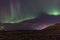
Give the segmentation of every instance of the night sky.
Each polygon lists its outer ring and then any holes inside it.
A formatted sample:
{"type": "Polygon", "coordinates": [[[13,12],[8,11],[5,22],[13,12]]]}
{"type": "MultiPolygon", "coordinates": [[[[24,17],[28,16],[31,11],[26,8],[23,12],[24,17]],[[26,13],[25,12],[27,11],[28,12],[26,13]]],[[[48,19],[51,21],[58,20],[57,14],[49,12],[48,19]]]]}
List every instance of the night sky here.
{"type": "Polygon", "coordinates": [[[27,20],[31,20],[37,18],[39,14],[40,15],[42,16],[39,16],[41,20],[40,21],[44,24],[45,23],[49,23],[47,24],[52,23],[56,23],[60,22],[60,7],[59,9],[60,5],[60,0],[0,0],[0,23],[19,23],[27,20]],[[43,16],[40,12],[42,11],[45,12],[43,16]],[[45,14],[46,12],[46,16],[45,14]]]}
{"type": "Polygon", "coordinates": [[[57,0],[0,0],[0,22],[3,23],[16,23],[21,22],[27,20],[33,19],[37,17],[39,12],[42,11],[46,12],[50,15],[59,15],[59,1],[57,0]]]}

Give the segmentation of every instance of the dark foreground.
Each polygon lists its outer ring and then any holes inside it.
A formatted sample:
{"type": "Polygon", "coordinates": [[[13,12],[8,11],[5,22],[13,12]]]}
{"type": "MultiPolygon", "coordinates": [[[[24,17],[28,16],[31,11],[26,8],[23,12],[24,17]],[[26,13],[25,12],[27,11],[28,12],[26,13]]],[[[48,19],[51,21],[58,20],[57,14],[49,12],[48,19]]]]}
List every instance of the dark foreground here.
{"type": "Polygon", "coordinates": [[[24,30],[26,31],[22,30],[18,30],[8,31],[0,31],[0,40],[58,40],[59,39],[60,40],[60,24],[56,24],[54,25],[42,30],[37,30],[39,31],[35,30],[24,30]]]}

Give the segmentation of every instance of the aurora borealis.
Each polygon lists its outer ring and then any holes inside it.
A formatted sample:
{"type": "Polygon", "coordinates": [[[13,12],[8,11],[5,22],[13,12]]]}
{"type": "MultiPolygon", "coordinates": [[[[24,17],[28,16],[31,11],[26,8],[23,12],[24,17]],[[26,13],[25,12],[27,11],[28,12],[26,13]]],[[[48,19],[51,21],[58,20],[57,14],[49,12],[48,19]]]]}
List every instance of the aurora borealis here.
{"type": "MultiPolygon", "coordinates": [[[[33,11],[32,11],[32,8],[30,6],[32,5],[28,5],[32,3],[29,3],[30,1],[27,0],[25,1],[23,0],[23,1],[22,0],[2,0],[0,1],[1,3],[0,4],[2,5],[0,7],[1,7],[1,13],[0,14],[1,15],[1,21],[2,23],[18,23],[18,22],[21,22],[25,20],[29,20],[35,18],[36,17],[34,14],[37,12],[32,12],[35,11],[36,9],[33,8],[33,11]],[[26,3],[26,2],[28,2],[26,3]],[[28,3],[28,4],[27,4],[28,3]],[[30,8],[31,8],[31,9],[30,8]]],[[[32,1],[32,0],[31,0],[32,1]]]]}
{"type": "MultiPolygon", "coordinates": [[[[21,23],[21,22],[24,23],[24,21],[26,21],[25,23],[28,23],[26,25],[30,25],[29,22],[32,23],[32,21],[31,20],[33,20],[33,23],[38,23],[38,22],[41,23],[43,25],[43,24],[48,24],[48,25],[51,24],[51,23],[54,24],[54,23],[59,23],[60,22],[60,5],[59,4],[60,4],[60,0],[0,0],[0,23],[8,23],[9,24],[9,23],[13,23],[13,25],[12,25],[11,26],[9,25],[9,28],[12,28],[12,29],[15,28],[15,24],[14,23],[21,23]],[[42,13],[40,13],[41,11],[44,13],[43,16],[42,13]],[[37,17],[38,19],[36,19],[37,17]],[[30,21],[28,21],[29,19],[30,21]],[[39,19],[38,16],[39,16],[39,19]],[[40,15],[40,16],[39,15],[40,15]],[[34,19],[35,19],[35,20],[34,19]],[[27,21],[28,21],[28,22],[27,21]],[[14,26],[13,25],[14,25],[14,26]],[[13,27],[13,28],[12,27],[13,27]]],[[[18,27],[21,27],[17,25],[16,27],[17,27],[18,30],[18,27]],[[17,27],[18,26],[18,27],[17,27]]],[[[3,26],[4,27],[8,25],[3,26]]],[[[37,28],[40,28],[40,27],[37,27],[37,28]]],[[[29,28],[29,27],[31,28],[30,26],[28,27],[29,28]]],[[[21,25],[19,24],[19,25],[21,25]]],[[[24,27],[26,27],[24,26],[24,27]]],[[[23,25],[23,24],[22,24],[23,25]]],[[[46,25],[47,26],[47,25],[46,25]]],[[[33,27],[34,28],[34,27],[33,27]]]]}
{"type": "Polygon", "coordinates": [[[43,11],[48,13],[48,15],[59,15],[60,14],[59,10],[59,6],[58,3],[59,5],[59,0],[0,0],[0,22],[3,23],[16,23],[21,22],[27,20],[33,19],[37,17],[38,16],[38,12],[43,11]]]}

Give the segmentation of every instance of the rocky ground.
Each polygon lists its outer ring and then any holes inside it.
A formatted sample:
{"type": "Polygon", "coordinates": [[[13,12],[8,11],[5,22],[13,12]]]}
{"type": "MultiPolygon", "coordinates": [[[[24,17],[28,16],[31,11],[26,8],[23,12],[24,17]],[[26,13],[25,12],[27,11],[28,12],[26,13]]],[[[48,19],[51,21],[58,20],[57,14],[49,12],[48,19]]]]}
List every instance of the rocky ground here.
{"type": "Polygon", "coordinates": [[[0,31],[0,40],[56,40],[60,39],[60,23],[56,24],[52,26],[50,26],[42,30],[18,30],[6,31],[0,31]]]}

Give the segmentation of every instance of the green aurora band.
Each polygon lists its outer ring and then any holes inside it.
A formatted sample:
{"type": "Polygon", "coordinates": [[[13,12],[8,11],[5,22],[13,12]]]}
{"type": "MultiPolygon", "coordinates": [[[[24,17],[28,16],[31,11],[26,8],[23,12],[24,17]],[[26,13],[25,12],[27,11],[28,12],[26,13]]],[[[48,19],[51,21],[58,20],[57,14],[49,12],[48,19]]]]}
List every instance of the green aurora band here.
{"type": "MultiPolygon", "coordinates": [[[[35,18],[37,17],[26,17],[26,18],[18,20],[13,20],[5,19],[7,20],[3,22],[5,23],[17,23],[22,22],[28,20],[30,20],[35,18]]],[[[12,19],[11,17],[10,19],[12,19]]]]}
{"type": "MultiPolygon", "coordinates": [[[[24,21],[27,20],[35,19],[36,17],[37,16],[33,16],[33,11],[31,16],[31,12],[27,11],[29,12],[28,15],[26,9],[29,7],[26,7],[24,11],[23,7],[22,9],[20,8],[21,6],[19,2],[20,1],[15,0],[16,2],[14,4],[13,0],[8,1],[10,2],[10,9],[11,13],[10,14],[6,19],[6,16],[2,22],[3,23],[19,23],[24,21]],[[24,14],[25,12],[26,10],[26,14],[24,14]],[[21,11],[22,11],[22,12],[21,13],[21,11]],[[30,14],[29,15],[29,13],[30,13],[30,14]]],[[[29,9],[28,8],[28,10],[29,10],[29,9]]]]}

